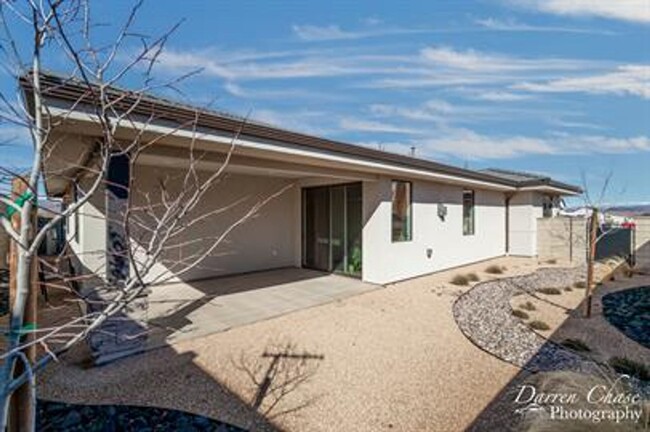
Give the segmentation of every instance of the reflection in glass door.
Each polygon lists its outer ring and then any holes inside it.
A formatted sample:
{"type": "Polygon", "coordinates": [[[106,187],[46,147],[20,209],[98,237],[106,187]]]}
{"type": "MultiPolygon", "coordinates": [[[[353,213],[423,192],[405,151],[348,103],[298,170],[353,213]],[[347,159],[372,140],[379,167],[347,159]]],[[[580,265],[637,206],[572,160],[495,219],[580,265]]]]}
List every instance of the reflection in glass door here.
{"type": "Polygon", "coordinates": [[[347,274],[361,277],[361,269],[362,197],[361,183],[350,184],[308,188],[303,189],[303,266],[320,270],[347,274]]]}

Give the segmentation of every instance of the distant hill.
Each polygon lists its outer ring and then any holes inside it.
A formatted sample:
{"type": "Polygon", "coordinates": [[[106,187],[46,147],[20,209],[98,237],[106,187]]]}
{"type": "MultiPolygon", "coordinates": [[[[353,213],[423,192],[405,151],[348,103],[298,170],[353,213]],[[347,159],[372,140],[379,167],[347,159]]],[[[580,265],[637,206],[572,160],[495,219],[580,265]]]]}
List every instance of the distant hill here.
{"type": "Polygon", "coordinates": [[[639,204],[637,205],[619,205],[609,206],[604,209],[609,213],[625,216],[650,216],[650,204],[639,204]]]}

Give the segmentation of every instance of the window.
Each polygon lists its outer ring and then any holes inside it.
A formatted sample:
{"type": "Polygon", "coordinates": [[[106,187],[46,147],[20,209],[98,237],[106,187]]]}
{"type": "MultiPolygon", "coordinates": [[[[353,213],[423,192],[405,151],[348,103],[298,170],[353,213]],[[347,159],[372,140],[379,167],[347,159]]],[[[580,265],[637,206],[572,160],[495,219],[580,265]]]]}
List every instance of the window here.
{"type": "Polygon", "coordinates": [[[475,231],[475,194],[473,190],[463,190],[463,235],[474,235],[475,231]]]}
{"type": "Polygon", "coordinates": [[[392,183],[392,242],[412,241],[412,187],[411,182],[394,180],[392,183]]]}
{"type": "Polygon", "coordinates": [[[543,198],[543,217],[545,218],[549,218],[553,216],[553,212],[554,204],[553,199],[551,196],[545,195],[543,198]]]}

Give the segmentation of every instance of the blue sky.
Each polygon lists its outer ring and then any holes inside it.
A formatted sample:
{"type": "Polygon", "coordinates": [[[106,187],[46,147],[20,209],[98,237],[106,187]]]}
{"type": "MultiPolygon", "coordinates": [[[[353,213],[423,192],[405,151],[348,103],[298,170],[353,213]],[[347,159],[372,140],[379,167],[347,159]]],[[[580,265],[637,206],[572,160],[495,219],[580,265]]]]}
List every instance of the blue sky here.
{"type": "MultiPolygon", "coordinates": [[[[176,2],[146,2],[135,27],[146,34],[158,34],[182,18],[184,22],[171,39],[156,69],[162,79],[201,67],[201,74],[182,84],[181,100],[245,115],[286,128],[405,154],[414,146],[417,156],[472,168],[497,167],[547,173],[562,181],[580,184],[583,171],[592,190],[598,190],[610,171],[613,179],[606,201],[619,203],[650,202],[650,3],[646,0],[538,0],[334,1],[190,1],[176,2]]],[[[132,2],[95,2],[93,12],[100,21],[114,26],[121,22],[132,2]]],[[[9,160],[18,163],[29,155],[29,146],[17,144],[11,147],[9,160]]],[[[0,127],[0,138],[8,138],[14,130],[0,127]]],[[[56,70],[59,62],[53,55],[49,67],[56,70]]],[[[4,76],[1,89],[14,87],[4,76]]],[[[106,26],[97,31],[109,34],[115,27],[106,26]]]]}

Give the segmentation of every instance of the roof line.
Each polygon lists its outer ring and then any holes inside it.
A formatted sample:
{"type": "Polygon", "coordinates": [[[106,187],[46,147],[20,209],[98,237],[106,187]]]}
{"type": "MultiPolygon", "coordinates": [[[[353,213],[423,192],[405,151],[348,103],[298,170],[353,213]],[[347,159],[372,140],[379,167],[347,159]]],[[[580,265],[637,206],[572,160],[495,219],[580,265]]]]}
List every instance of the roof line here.
{"type": "MultiPolygon", "coordinates": [[[[150,95],[143,96],[136,92],[112,86],[108,89],[109,97],[115,97],[114,107],[118,110],[132,109],[132,113],[180,123],[196,120],[197,125],[205,128],[280,142],[307,148],[359,157],[381,162],[386,162],[404,167],[415,168],[482,181],[502,186],[520,187],[534,185],[527,182],[521,182],[478,171],[458,167],[428,160],[378,150],[283,129],[229,114],[197,108],[150,95]]],[[[44,97],[72,102],[93,104],[93,96],[87,85],[77,78],[71,78],[48,72],[40,75],[44,97]]],[[[23,92],[32,93],[32,81],[27,74],[18,79],[23,92]]],[[[574,193],[582,192],[579,187],[553,182],[555,187],[574,193]]]]}

